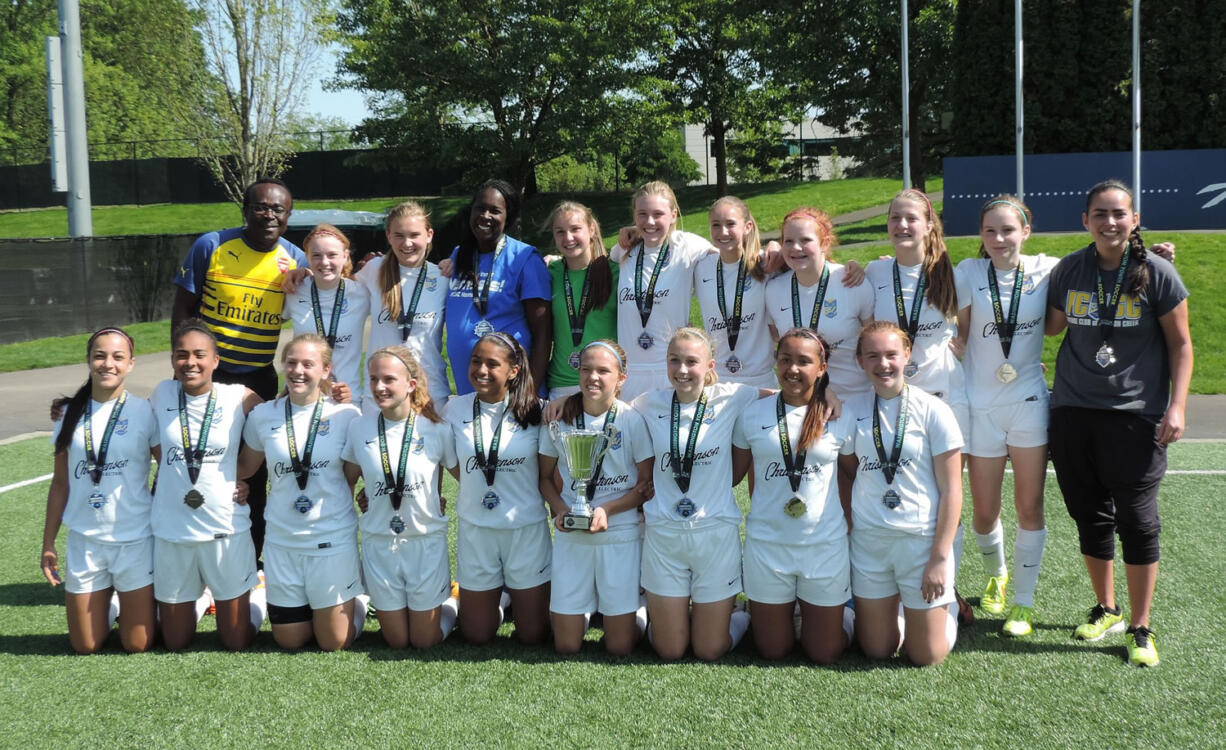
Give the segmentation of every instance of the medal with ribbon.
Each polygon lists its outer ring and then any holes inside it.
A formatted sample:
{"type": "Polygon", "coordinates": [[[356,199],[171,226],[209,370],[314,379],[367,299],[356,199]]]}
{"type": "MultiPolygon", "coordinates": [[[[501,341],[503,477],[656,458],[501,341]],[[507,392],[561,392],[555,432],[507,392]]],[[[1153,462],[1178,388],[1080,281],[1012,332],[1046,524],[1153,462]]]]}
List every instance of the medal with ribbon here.
{"type": "Polygon", "coordinates": [[[285,402],[285,433],[292,472],[301,493],[294,503],[295,510],[302,514],[308,513],[312,508],[314,503],[305,491],[309,480],[312,453],[322,415],[323,399],[317,397],[309,425],[301,457],[297,449],[292,416],[292,404],[287,396],[285,402]]]}
{"type": "Polygon", "coordinates": [[[325,331],[321,305],[317,287],[312,279],[311,286],[311,302],[314,321],[317,334],[324,337],[330,347],[334,347],[339,327],[339,322],[343,307],[345,292],[345,282],[342,278],[337,288],[328,328],[325,331]]]}
{"type": "Polygon", "coordinates": [[[381,465],[387,490],[393,511],[393,516],[389,524],[391,531],[397,536],[405,530],[405,524],[399,512],[403,498],[407,471],[407,461],[415,423],[415,414],[411,409],[406,419],[396,475],[393,477],[386,435],[386,424],[384,416],[380,413],[377,422],[381,465]]]}
{"type": "Polygon", "coordinates": [[[419,270],[410,301],[406,307],[403,284],[399,287],[401,312],[397,319],[397,324],[400,330],[402,344],[406,342],[410,336],[414,321],[415,315],[427,277],[427,267],[424,262],[419,270]]]}
{"type": "Polygon", "coordinates": [[[896,509],[901,503],[901,498],[892,486],[900,462],[905,436],[909,396],[909,386],[903,386],[891,454],[887,458],[882,437],[880,418],[879,396],[874,395],[874,409],[872,429],[874,444],[883,474],[889,487],[882,497],[883,503],[890,510],[896,509]]]}
{"type": "Polygon", "coordinates": [[[584,278],[579,303],[576,308],[573,289],[570,279],[569,271],[563,263],[562,273],[564,297],[567,312],[572,344],[575,349],[571,353],[568,362],[573,369],[578,369],[580,362],[580,357],[578,349],[584,333],[585,317],[588,312],[590,293],[590,276],[589,269],[584,269],[584,278]]]}
{"type": "Polygon", "coordinates": [[[1002,383],[1007,384],[1017,378],[1017,371],[1008,360],[1016,328],[1017,319],[1021,305],[1021,298],[1024,279],[1024,270],[1023,263],[1020,259],[1015,274],[1009,313],[1006,321],[1003,309],[995,267],[989,261],[987,265],[988,285],[996,328],[1005,362],[996,370],[996,377],[1002,383]]]}
{"type": "Polygon", "coordinates": [[[734,374],[741,369],[741,363],[735,355],[735,350],[739,337],[742,319],[741,315],[747,268],[743,257],[738,260],[738,267],[733,304],[732,315],[729,317],[726,301],[725,286],[722,260],[717,260],[716,266],[717,302],[725,326],[729,348],[732,353],[726,363],[729,372],[734,374]]]}
{"type": "MultiPolygon", "coordinates": [[[[828,265],[824,264],[807,327],[817,332],[821,311],[827,291],[830,274],[828,265]]],[[[798,278],[793,274],[791,281],[792,309],[793,324],[797,329],[804,326],[801,314],[798,278]]]]}
{"type": "MultiPolygon", "coordinates": [[[[898,263],[896,259],[893,264],[893,289],[897,320],[897,324],[907,332],[910,338],[913,349],[918,347],[916,340],[920,318],[928,283],[927,274],[921,269],[911,307],[910,314],[906,311],[898,263]]],[[[918,366],[912,359],[904,368],[904,376],[913,377],[918,371],[918,366]]]]}
{"type": "Polygon", "coordinates": [[[793,495],[784,506],[784,511],[789,517],[798,518],[806,513],[807,507],[804,501],[798,496],[800,484],[802,479],[807,451],[800,451],[793,454],[786,421],[786,410],[783,395],[777,395],[776,411],[780,448],[788,481],[792,491],[793,495]]]}
{"type": "Polygon", "coordinates": [[[660,272],[667,263],[670,251],[667,241],[660,249],[652,269],[650,280],[645,291],[642,286],[642,281],[646,251],[646,246],[639,242],[638,249],[634,284],[636,305],[640,318],[641,326],[644,330],[637,341],[642,349],[650,349],[654,343],[654,338],[645,330],[654,305],[654,293],[660,272]]]}
{"type": "Polygon", "coordinates": [[[185,495],[184,503],[194,510],[204,505],[204,496],[194,486],[197,481],[202,467],[213,415],[216,404],[216,389],[211,387],[201,422],[199,441],[193,449],[188,421],[186,394],[180,384],[178,414],[183,452],[190,482],[193,486],[185,495]]]}
{"type": "Polygon", "coordinates": [[[481,502],[487,510],[491,510],[499,505],[500,500],[493,488],[496,477],[502,425],[506,415],[507,407],[505,406],[491,426],[492,436],[489,447],[488,455],[485,450],[481,425],[480,400],[474,395],[473,402],[473,433],[474,457],[477,465],[484,476],[488,489],[481,502]]]}
{"type": "Polygon", "coordinates": [[[483,284],[479,281],[480,277],[479,267],[476,273],[477,278],[473,282],[473,307],[482,318],[474,327],[474,334],[479,337],[495,331],[493,325],[486,319],[492,279],[494,275],[496,264],[507,243],[506,235],[504,233],[499,239],[490,262],[490,270],[485,276],[483,284]]]}
{"type": "Polygon", "coordinates": [[[671,409],[671,437],[669,463],[674,482],[684,496],[676,505],[675,510],[681,516],[686,519],[696,511],[696,504],[686,496],[690,487],[697,445],[707,404],[705,388],[697,402],[694,416],[688,436],[684,455],[680,455],[680,431],[681,405],[676,393],[673,393],[671,409]]]}
{"type": "MultiPolygon", "coordinates": [[[[1110,297],[1106,297],[1102,279],[1102,272],[1095,266],[1096,292],[1096,297],[1098,317],[1098,325],[1103,342],[1096,353],[1095,360],[1100,367],[1105,369],[1116,362],[1115,353],[1109,342],[1114,330],[1114,322],[1122,291],[1123,283],[1128,263],[1128,252],[1125,251],[1118,270],[1113,290],[1110,297]]],[[[1097,250],[1095,255],[1097,259],[1097,250]]]]}
{"type": "Polygon", "coordinates": [[[104,506],[106,501],[99,488],[102,478],[110,441],[127,398],[127,392],[123,391],[118,398],[105,427],[96,455],[92,437],[92,399],[86,399],[83,424],[84,442],[86,457],[86,468],[94,487],[88,499],[89,505],[96,510],[104,506]]]}

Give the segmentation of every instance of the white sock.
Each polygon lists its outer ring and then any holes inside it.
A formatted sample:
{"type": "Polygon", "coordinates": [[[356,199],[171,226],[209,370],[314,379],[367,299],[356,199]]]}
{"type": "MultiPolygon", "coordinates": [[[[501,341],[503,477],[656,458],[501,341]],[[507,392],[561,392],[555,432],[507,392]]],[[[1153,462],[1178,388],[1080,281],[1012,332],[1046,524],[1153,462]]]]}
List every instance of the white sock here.
{"type": "Polygon", "coordinates": [[[511,598],[508,591],[504,590],[501,593],[499,603],[499,608],[503,610],[508,609],[511,605],[511,598]]]}
{"type": "Polygon", "coordinates": [[[584,629],[585,633],[590,628],[590,624],[592,616],[592,613],[584,613],[584,624],[585,622],[584,629]]]}
{"type": "MultiPolygon", "coordinates": [[[[904,641],[906,628],[905,614],[903,606],[900,601],[898,608],[897,620],[900,643],[904,641]]],[[[953,606],[956,613],[956,602],[950,606],[953,606]]]]}
{"type": "Polygon", "coordinates": [[[120,610],[120,604],[119,597],[117,592],[113,592],[112,596],[109,602],[107,620],[107,630],[109,631],[114,625],[119,616],[120,610]]]}
{"type": "Polygon", "coordinates": [[[949,650],[952,651],[957,639],[958,632],[957,613],[957,603],[952,603],[947,611],[945,627],[945,632],[949,650]]]}
{"type": "Polygon", "coordinates": [[[355,597],[354,602],[353,620],[352,624],[355,641],[362,634],[369,610],[368,608],[369,596],[363,594],[355,597]]]}
{"type": "Polygon", "coordinates": [[[204,616],[208,608],[213,602],[211,592],[206,588],[200,597],[195,601],[195,609],[197,620],[198,621],[204,616]]]}
{"type": "Polygon", "coordinates": [[[1043,556],[1047,531],[1046,528],[1038,530],[1027,530],[1018,528],[1015,543],[1014,599],[1016,604],[1032,607],[1043,556]]]}
{"type": "Polygon", "coordinates": [[[750,619],[749,613],[745,611],[735,611],[731,614],[729,626],[729,631],[731,638],[731,645],[729,650],[735,649],[748,630],[750,619]]]}
{"type": "MultiPolygon", "coordinates": [[[[457,618],[458,610],[458,600],[454,597],[449,597],[441,606],[440,623],[440,627],[444,640],[452,632],[457,618]]],[[[503,609],[500,606],[500,617],[503,609]]]]}
{"type": "Polygon", "coordinates": [[[955,537],[952,544],[952,551],[954,559],[954,569],[955,573],[959,568],[963,551],[964,537],[964,528],[962,524],[959,524],[956,530],[955,537]]]}
{"type": "Polygon", "coordinates": [[[637,631],[641,635],[647,632],[648,624],[646,602],[645,596],[640,596],[640,604],[635,613],[635,620],[637,631]]]}
{"type": "Polygon", "coordinates": [[[844,607],[842,617],[842,627],[849,644],[853,642],[855,617],[855,613],[854,609],[848,607],[844,607]]]}
{"type": "Polygon", "coordinates": [[[998,519],[992,529],[986,534],[975,533],[976,540],[983,557],[984,569],[989,576],[1001,576],[1007,572],[1004,549],[1004,537],[1002,525],[998,519]]]}
{"type": "Polygon", "coordinates": [[[255,629],[258,631],[267,617],[267,589],[261,586],[256,588],[251,591],[249,597],[250,619],[255,629]]]}

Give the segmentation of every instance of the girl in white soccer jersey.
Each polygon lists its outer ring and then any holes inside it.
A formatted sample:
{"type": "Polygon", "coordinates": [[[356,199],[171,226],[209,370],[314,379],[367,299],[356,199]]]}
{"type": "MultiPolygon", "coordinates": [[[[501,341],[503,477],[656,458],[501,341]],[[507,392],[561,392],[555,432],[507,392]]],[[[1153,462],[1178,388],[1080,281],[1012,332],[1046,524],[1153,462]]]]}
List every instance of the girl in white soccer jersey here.
{"type": "Polygon", "coordinates": [[[579,393],[579,352],[585,344],[595,340],[616,338],[618,313],[616,297],[620,267],[610,261],[604,247],[599,224],[590,207],[571,201],[563,201],[555,206],[548,222],[560,257],[548,262],[552,296],[553,349],[548,372],[551,399],[579,393]]]}
{"type": "Polygon", "coordinates": [[[364,477],[366,506],[360,522],[366,587],[376,611],[384,640],[393,648],[428,648],[440,642],[454,629],[458,606],[451,594],[445,503],[439,492],[440,464],[454,464],[450,431],[432,407],[427,376],[408,348],[399,345],[376,350],[367,362],[372,396],[379,410],[350,422],[344,452],[345,472],[351,483],[364,477]]]}
{"type": "Polygon", "coordinates": [[[303,240],[303,248],[310,262],[311,276],[292,293],[286,293],[282,316],[292,322],[294,334],[314,333],[324,338],[332,350],[332,395],[335,400],[360,405],[362,398],[360,369],[364,331],[370,308],[369,296],[359,283],[349,279],[352,271],[349,239],[337,228],[328,224],[319,224],[303,240]]]}
{"type": "Polygon", "coordinates": [[[833,391],[841,398],[869,391],[869,386],[854,358],[854,344],[861,327],[873,318],[874,292],[871,284],[848,285],[850,275],[862,276],[857,267],[840,265],[832,261],[831,248],[835,241],[832,222],[826,213],[817,208],[801,207],[787,213],[782,224],[782,254],[789,270],[770,281],[767,286],[768,312],[771,319],[771,330],[774,337],[793,328],[806,327],[816,331],[830,345],[826,355],[828,374],[833,391]]]}
{"type": "Polygon", "coordinates": [[[622,393],[627,400],[652,390],[670,387],[665,374],[666,349],[674,331],[688,325],[695,267],[702,258],[717,251],[698,235],[676,229],[680,211],[675,195],[666,182],[648,182],[636,190],[632,198],[634,225],[622,228],[613,257],[621,259],[618,293],[618,341],[628,353],[628,375],[622,393]]]}
{"type": "MultiPolygon", "coordinates": [[[[426,208],[413,201],[404,201],[390,209],[385,220],[385,234],[390,248],[387,253],[371,260],[356,274],[356,279],[367,289],[372,314],[368,351],[402,345],[408,348],[427,375],[430,396],[437,411],[444,407],[451,394],[442,353],[445,303],[449,284],[436,265],[427,261],[434,233],[426,208]]],[[[367,408],[363,410],[372,414],[378,407],[367,408]]],[[[366,391],[369,396],[371,385],[368,380],[366,391]]]]}
{"type": "Polygon", "coordinates": [[[244,385],[212,383],[212,375],[219,361],[215,339],[200,320],[190,319],[179,325],[172,338],[172,362],[176,378],[160,382],[149,399],[157,420],[162,450],[151,513],[154,548],[154,595],[157,600],[164,644],[173,651],[189,645],[199,616],[197,602],[207,584],[215,604],[219,637],[225,649],[240,650],[248,646],[265,617],[264,591],[257,577],[255,554],[250,532],[250,508],[236,502],[237,464],[245,415],[262,399],[244,385]]]}
{"type": "Polygon", "coordinates": [[[838,660],[851,637],[853,614],[843,606],[850,597],[850,570],[846,523],[836,481],[841,422],[830,422],[824,395],[829,385],[826,345],[810,328],[792,328],[779,339],[776,357],[780,393],[754,402],[738,417],[733,435],[733,485],[738,484],[751,465],[757,475],[746,525],[743,570],[757,650],[766,659],[778,659],[790,654],[796,639],[792,614],[799,601],[801,612],[800,642],[808,658],[826,665],[838,660]]]}
{"type": "Polygon", "coordinates": [[[639,586],[643,525],[637,509],[646,499],[638,482],[650,476],[653,462],[652,446],[641,416],[616,398],[618,389],[625,379],[624,352],[613,340],[595,340],[581,350],[579,374],[582,391],[565,399],[558,427],[562,435],[575,429],[605,432],[609,439],[607,451],[600,461],[586,493],[594,509],[589,529],[571,530],[565,516],[578,494],[566,461],[558,459],[565,451],[560,437],[540,436],[540,489],[556,517],[550,606],[555,648],[560,653],[577,653],[587,628],[587,617],[596,610],[603,614],[605,647],[610,653],[624,655],[633,650],[646,626],[646,610],[640,604],[639,586]],[[560,470],[565,492],[560,495],[554,483],[554,469],[560,470]]]}
{"type": "Polygon", "coordinates": [[[539,644],[547,637],[551,551],[548,514],[538,486],[538,441],[541,422],[541,409],[529,368],[528,355],[515,339],[506,333],[494,332],[479,337],[468,362],[468,376],[474,391],[451,399],[445,415],[453,436],[454,457],[447,466],[459,482],[457,560],[463,634],[471,644],[489,643],[502,620],[502,586],[508,588],[514,609],[516,638],[525,645],[539,644]]]}
{"type": "Polygon", "coordinates": [[[152,645],[155,629],[153,589],[153,539],[149,521],[151,498],[148,485],[150,455],[158,456],[157,425],[149,402],[125,391],[124,380],[133,367],[133,343],[127,333],[117,328],[104,328],[92,334],[87,344],[88,379],[67,403],[62,419],[55,423],[52,440],[55,448],[54,474],[48,496],[41,559],[42,572],[53,587],[61,582],[55,540],[62,522],[70,528],[66,544],[65,584],[68,631],[73,649],[80,653],[94,653],[103,647],[118,609],[120,639],[127,652],[145,651],[152,645]]]}
{"type": "Polygon", "coordinates": [[[674,332],[666,348],[668,374],[674,388],[645,393],[631,405],[645,420],[657,458],[653,473],[654,497],[643,506],[646,522],[641,583],[647,593],[651,642],[662,659],[679,659],[692,644],[694,655],[703,660],[716,660],[737,644],[749,625],[746,612],[733,612],[735,597],[741,590],[740,510],[732,494],[732,432],[737,416],[756,399],[770,392],[739,384],[716,384],[714,347],[704,331],[686,326],[674,332]]]}
{"type": "Polygon", "coordinates": [[[1022,255],[1022,245],[1031,233],[1031,212],[1016,196],[1002,195],[987,201],[980,212],[981,257],[962,260],[955,272],[959,300],[958,331],[965,344],[964,361],[971,422],[966,449],[974,511],[973,527],[988,578],[980,606],[991,614],[1002,614],[1008,602],[1006,588],[1010,578],[1005,562],[1004,535],[1000,520],[1001,494],[1006,458],[1012,464],[1018,528],[1014,549],[1014,601],[1002,629],[1005,635],[1022,636],[1031,633],[1034,598],[1046,537],[1043,500],[1047,458],[1048,393],[1041,366],[1048,279],[1057,259],[1022,255]]]}
{"type": "Polygon", "coordinates": [[[253,408],[243,428],[244,446],[239,459],[239,477],[248,477],[267,459],[271,486],[265,511],[266,541],[263,553],[269,616],[275,641],[285,649],[298,649],[314,638],[322,650],[331,651],[346,647],[360,633],[366,610],[358,596],[362,591],[356,536],[357,519],[352,500],[352,486],[347,482],[340,457],[349,423],[360,414],[356,406],[331,400],[331,358],[327,341],[313,332],[296,336],[282,352],[286,394],[253,408]]]}
{"type": "Polygon", "coordinates": [[[840,418],[848,424],[840,451],[840,470],[855,479],[844,505],[850,508],[852,589],[855,599],[857,641],[869,659],[889,659],[901,645],[912,662],[921,666],[942,662],[956,640],[957,626],[953,611],[955,567],[952,546],[961,508],[961,436],[951,410],[943,401],[906,382],[905,369],[913,354],[905,332],[891,321],[875,321],[864,328],[856,348],[857,358],[873,387],[873,393],[860,395],[846,401],[840,418]],[[897,616],[901,602],[904,617],[897,616]]]}
{"type": "Polygon", "coordinates": [[[767,277],[763,267],[761,244],[757,225],[747,205],[739,198],[727,196],[716,201],[709,210],[710,239],[719,252],[706,254],[699,260],[694,272],[694,287],[705,328],[711,336],[716,352],[716,371],[721,381],[748,384],[757,387],[774,387],[775,383],[767,311],[767,277]]]}

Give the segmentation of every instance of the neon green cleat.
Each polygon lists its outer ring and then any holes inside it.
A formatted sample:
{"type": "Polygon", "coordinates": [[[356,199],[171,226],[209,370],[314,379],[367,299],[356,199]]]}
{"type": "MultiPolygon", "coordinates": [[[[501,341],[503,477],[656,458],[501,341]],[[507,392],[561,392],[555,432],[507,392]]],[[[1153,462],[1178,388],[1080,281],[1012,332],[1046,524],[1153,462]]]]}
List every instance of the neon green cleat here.
{"type": "Polygon", "coordinates": [[[1135,666],[1156,666],[1160,663],[1156,645],[1156,635],[1147,627],[1128,628],[1126,639],[1129,663],[1135,666]]]}
{"type": "Polygon", "coordinates": [[[1118,607],[1113,613],[1100,604],[1096,604],[1089,612],[1087,622],[1077,627],[1073,636],[1078,639],[1093,642],[1100,640],[1109,633],[1123,631],[1125,627],[1121,612],[1118,607]]]}
{"type": "Polygon", "coordinates": [[[1015,604],[1011,608],[1002,629],[1002,633],[1009,636],[1020,637],[1032,634],[1032,627],[1033,607],[1015,604]]]}
{"type": "Polygon", "coordinates": [[[1009,578],[1007,572],[997,576],[989,577],[987,585],[980,601],[980,605],[983,610],[992,614],[1000,614],[1004,612],[1007,599],[1006,589],[1009,578]]]}

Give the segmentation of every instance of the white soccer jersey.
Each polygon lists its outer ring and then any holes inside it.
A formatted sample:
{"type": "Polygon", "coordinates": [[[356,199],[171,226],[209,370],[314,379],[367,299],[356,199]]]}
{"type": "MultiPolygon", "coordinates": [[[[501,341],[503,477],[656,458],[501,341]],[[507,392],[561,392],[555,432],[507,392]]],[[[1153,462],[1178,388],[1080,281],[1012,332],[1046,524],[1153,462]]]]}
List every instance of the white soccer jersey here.
{"type": "MultiPolygon", "coordinates": [[[[439,491],[439,473],[442,467],[455,465],[450,429],[446,423],[436,423],[421,415],[416,416],[406,466],[406,477],[399,515],[405,526],[402,535],[446,534],[448,517],[442,513],[439,491]]],[[[361,516],[360,527],[364,539],[371,536],[395,537],[391,524],[396,513],[392,505],[391,491],[384,474],[380,451],[378,428],[379,412],[364,415],[350,422],[343,457],[347,461],[361,467],[369,509],[361,516]]],[[[399,461],[407,420],[385,422],[385,430],[389,462],[394,479],[398,480],[399,461]]]]}
{"type": "MultiPolygon", "coordinates": [[[[332,355],[332,380],[347,384],[355,398],[363,392],[360,370],[366,320],[371,309],[367,291],[355,280],[342,280],[344,291],[332,355]]],[[[282,316],[292,322],[294,336],[304,333],[317,333],[325,338],[331,329],[333,312],[337,296],[337,289],[318,291],[322,329],[318,328],[314,314],[311,294],[314,282],[307,278],[295,294],[286,294],[282,316]]]]}
{"type": "MultiPolygon", "coordinates": [[[[874,318],[874,288],[867,279],[857,287],[848,288],[843,285],[845,266],[826,261],[830,275],[816,330],[830,346],[828,354],[828,369],[831,385],[836,395],[845,398],[871,389],[864,372],[855,361],[855,349],[860,329],[874,318]]],[[[792,280],[794,272],[789,270],[769,282],[767,292],[768,312],[779,336],[797,325],[792,296],[792,280]]],[[[798,284],[800,326],[808,327],[820,283],[807,287],[798,284]]]]}
{"type": "MultiPolygon", "coordinates": [[[[404,344],[409,348],[426,373],[431,398],[441,403],[451,394],[441,348],[444,328],[444,309],[448,288],[447,280],[440,274],[437,265],[427,262],[424,267],[426,276],[408,339],[402,339],[402,331],[396,320],[391,319],[382,302],[382,293],[379,283],[380,269],[387,256],[372,258],[357,274],[356,278],[367,289],[371,314],[371,325],[367,356],[382,347],[404,344]]],[[[410,305],[421,269],[399,266],[401,298],[404,309],[410,305]]],[[[370,392],[368,381],[363,390],[369,396],[370,392]]]]}
{"type": "MultiPolygon", "coordinates": [[[[627,371],[663,371],[668,343],[675,329],[689,325],[690,305],[695,267],[702,258],[717,251],[705,239],[688,232],[674,231],[670,237],[668,262],[661,268],[654,291],[654,304],[645,330],[642,325],[635,295],[635,280],[638,251],[627,254],[620,267],[618,295],[618,340],[627,353],[627,371]],[[642,348],[639,337],[645,332],[650,337],[651,347],[642,348]]],[[[646,252],[640,284],[645,294],[659,253],[657,248],[646,252]]]]}
{"type": "MultiPolygon", "coordinates": [[[[656,459],[653,471],[654,498],[643,505],[647,525],[683,530],[718,522],[740,524],[741,512],[733,497],[731,458],[732,433],[738,415],[757,398],[758,388],[730,383],[717,383],[705,388],[707,403],[695,452],[691,483],[684,494],[676,483],[670,466],[673,389],[651,391],[635,400],[631,406],[641,414],[651,438],[656,459]],[[687,517],[680,513],[677,507],[684,497],[694,504],[693,512],[687,517]]],[[[679,459],[684,454],[698,403],[680,404],[679,459]]]]}
{"type": "MultiPolygon", "coordinates": [[[[512,414],[507,413],[501,424],[501,436],[494,484],[487,485],[486,476],[477,465],[473,435],[473,404],[477,394],[469,393],[451,399],[445,411],[445,420],[450,426],[454,443],[454,457],[460,469],[457,511],[459,519],[480,527],[510,529],[528,526],[545,521],[549,515],[539,489],[539,466],[538,459],[540,426],[524,426],[516,422],[512,414]],[[489,492],[496,494],[497,501],[493,508],[486,508],[485,499],[489,492]]],[[[484,455],[488,457],[493,437],[493,424],[507,407],[505,401],[495,404],[479,403],[484,455]]]]}
{"type": "MultiPolygon", "coordinates": [[[[956,319],[948,319],[928,301],[927,291],[924,305],[919,316],[918,330],[912,346],[912,360],[918,367],[918,372],[907,376],[907,383],[930,393],[940,393],[947,400],[964,401],[965,384],[961,366],[949,346],[957,331],[956,319]]],[[[866,283],[872,286],[875,296],[874,319],[899,323],[894,295],[893,272],[895,259],[877,260],[869,263],[866,270],[866,283]]],[[[909,266],[898,264],[905,312],[909,321],[912,303],[923,265],[909,266]]]]}
{"type": "MultiPolygon", "coordinates": [[[[244,441],[254,449],[265,453],[270,483],[265,513],[267,541],[283,547],[306,549],[317,549],[356,543],[356,514],[341,459],[349,423],[360,414],[353,404],[339,404],[325,399],[310,459],[310,470],[305,489],[300,489],[292,467],[285,422],[285,396],[256,406],[249,414],[243,432],[244,441]]],[[[301,462],[306,446],[309,426],[315,407],[313,403],[305,406],[291,405],[296,452],[301,462]]]]}
{"type": "MultiPolygon", "coordinates": [[[[623,496],[635,486],[638,480],[637,463],[651,458],[653,454],[652,444],[641,416],[622,401],[616,401],[617,411],[614,420],[613,437],[603,460],[591,506],[597,507],[623,496]]],[[[572,479],[565,460],[559,457],[562,450],[560,440],[556,441],[547,429],[541,433],[539,449],[541,455],[557,458],[564,489],[561,495],[568,504],[576,501],[578,489],[572,479]]],[[[639,526],[639,513],[626,511],[608,517],[609,531],[621,528],[633,528],[639,526]]],[[[584,430],[605,431],[607,412],[596,415],[584,415],[584,430]]],[[[569,432],[577,426],[571,422],[560,422],[562,433],[569,432]]]]}
{"type": "MultiPolygon", "coordinates": [[[[206,541],[250,530],[250,507],[234,502],[238,458],[244,421],[243,403],[246,387],[240,384],[213,384],[216,402],[199,477],[194,487],[204,498],[204,503],[195,510],[185,503],[185,497],[193,488],[185,458],[179,420],[179,381],[167,379],[156,386],[150,399],[158,424],[162,451],[151,514],[152,531],[155,537],[172,542],[206,541]]],[[[199,445],[202,421],[209,396],[187,396],[188,429],[193,449],[199,445]]]]}
{"type": "Polygon", "coordinates": [[[1013,293],[1016,271],[1001,272],[995,270],[989,258],[968,258],[960,263],[955,270],[959,309],[971,308],[967,349],[964,359],[968,403],[972,408],[981,409],[1021,402],[1033,397],[1045,397],[1046,387],[1041,366],[1048,283],[1057,259],[1040,255],[1023,257],[1024,279],[1015,332],[1008,360],[1018,373],[1016,379],[1006,385],[997,378],[997,371],[1005,361],[997,329],[987,277],[990,268],[996,275],[1004,321],[1008,320],[1013,303],[1013,293]]]}
{"type": "MultiPolygon", "coordinates": [[[[736,447],[752,451],[754,482],[750,511],[746,520],[746,537],[768,542],[791,545],[807,545],[824,543],[846,536],[847,529],[838,494],[837,459],[847,419],[828,422],[819,440],[807,449],[798,490],[793,491],[789,481],[781,447],[777,418],[777,395],[755,401],[737,418],[732,442],[736,447]],[[796,496],[803,502],[803,513],[793,516],[788,511],[788,504],[796,496]]],[[[807,407],[784,406],[791,452],[794,460],[799,449],[798,443],[807,407]]]]}
{"type": "Polygon", "coordinates": [[[740,319],[741,325],[735,352],[730,348],[727,328],[719,307],[717,293],[717,268],[723,266],[725,307],[730,320],[734,309],[738,264],[723,263],[717,252],[700,258],[694,273],[694,290],[699,303],[704,327],[710,335],[715,346],[718,377],[721,381],[755,383],[770,377],[774,364],[773,352],[766,307],[767,283],[746,275],[740,319]],[[737,362],[736,373],[727,364],[734,353],[737,362]]]}
{"type": "MultiPolygon", "coordinates": [[[[873,437],[874,395],[868,394],[858,395],[844,404],[841,419],[848,422],[839,453],[857,456],[858,464],[852,495],[852,520],[855,529],[882,529],[929,536],[935,534],[940,494],[934,472],[933,457],[961,447],[963,442],[955,417],[947,404],[918,388],[910,387],[905,436],[897,471],[891,484],[887,484],[873,437]],[[891,489],[898,495],[899,504],[894,508],[887,507],[884,496],[891,489]]],[[[880,419],[882,444],[887,458],[892,454],[901,396],[880,401],[880,419]]]]}
{"type": "MultiPolygon", "coordinates": [[[[99,485],[95,488],[87,468],[84,438],[84,411],[78,422],[67,450],[69,478],[68,497],[61,520],[72,530],[94,541],[113,543],[131,542],[150,536],[151,530],[149,515],[152,499],[148,486],[150,449],[158,444],[158,429],[151,406],[146,400],[129,393],[118,418],[108,448],[99,485]]],[[[91,435],[96,456],[117,398],[104,403],[92,401],[91,435]]],[[[62,419],[53,424],[52,443],[57,439],[62,427],[62,419]]]]}

